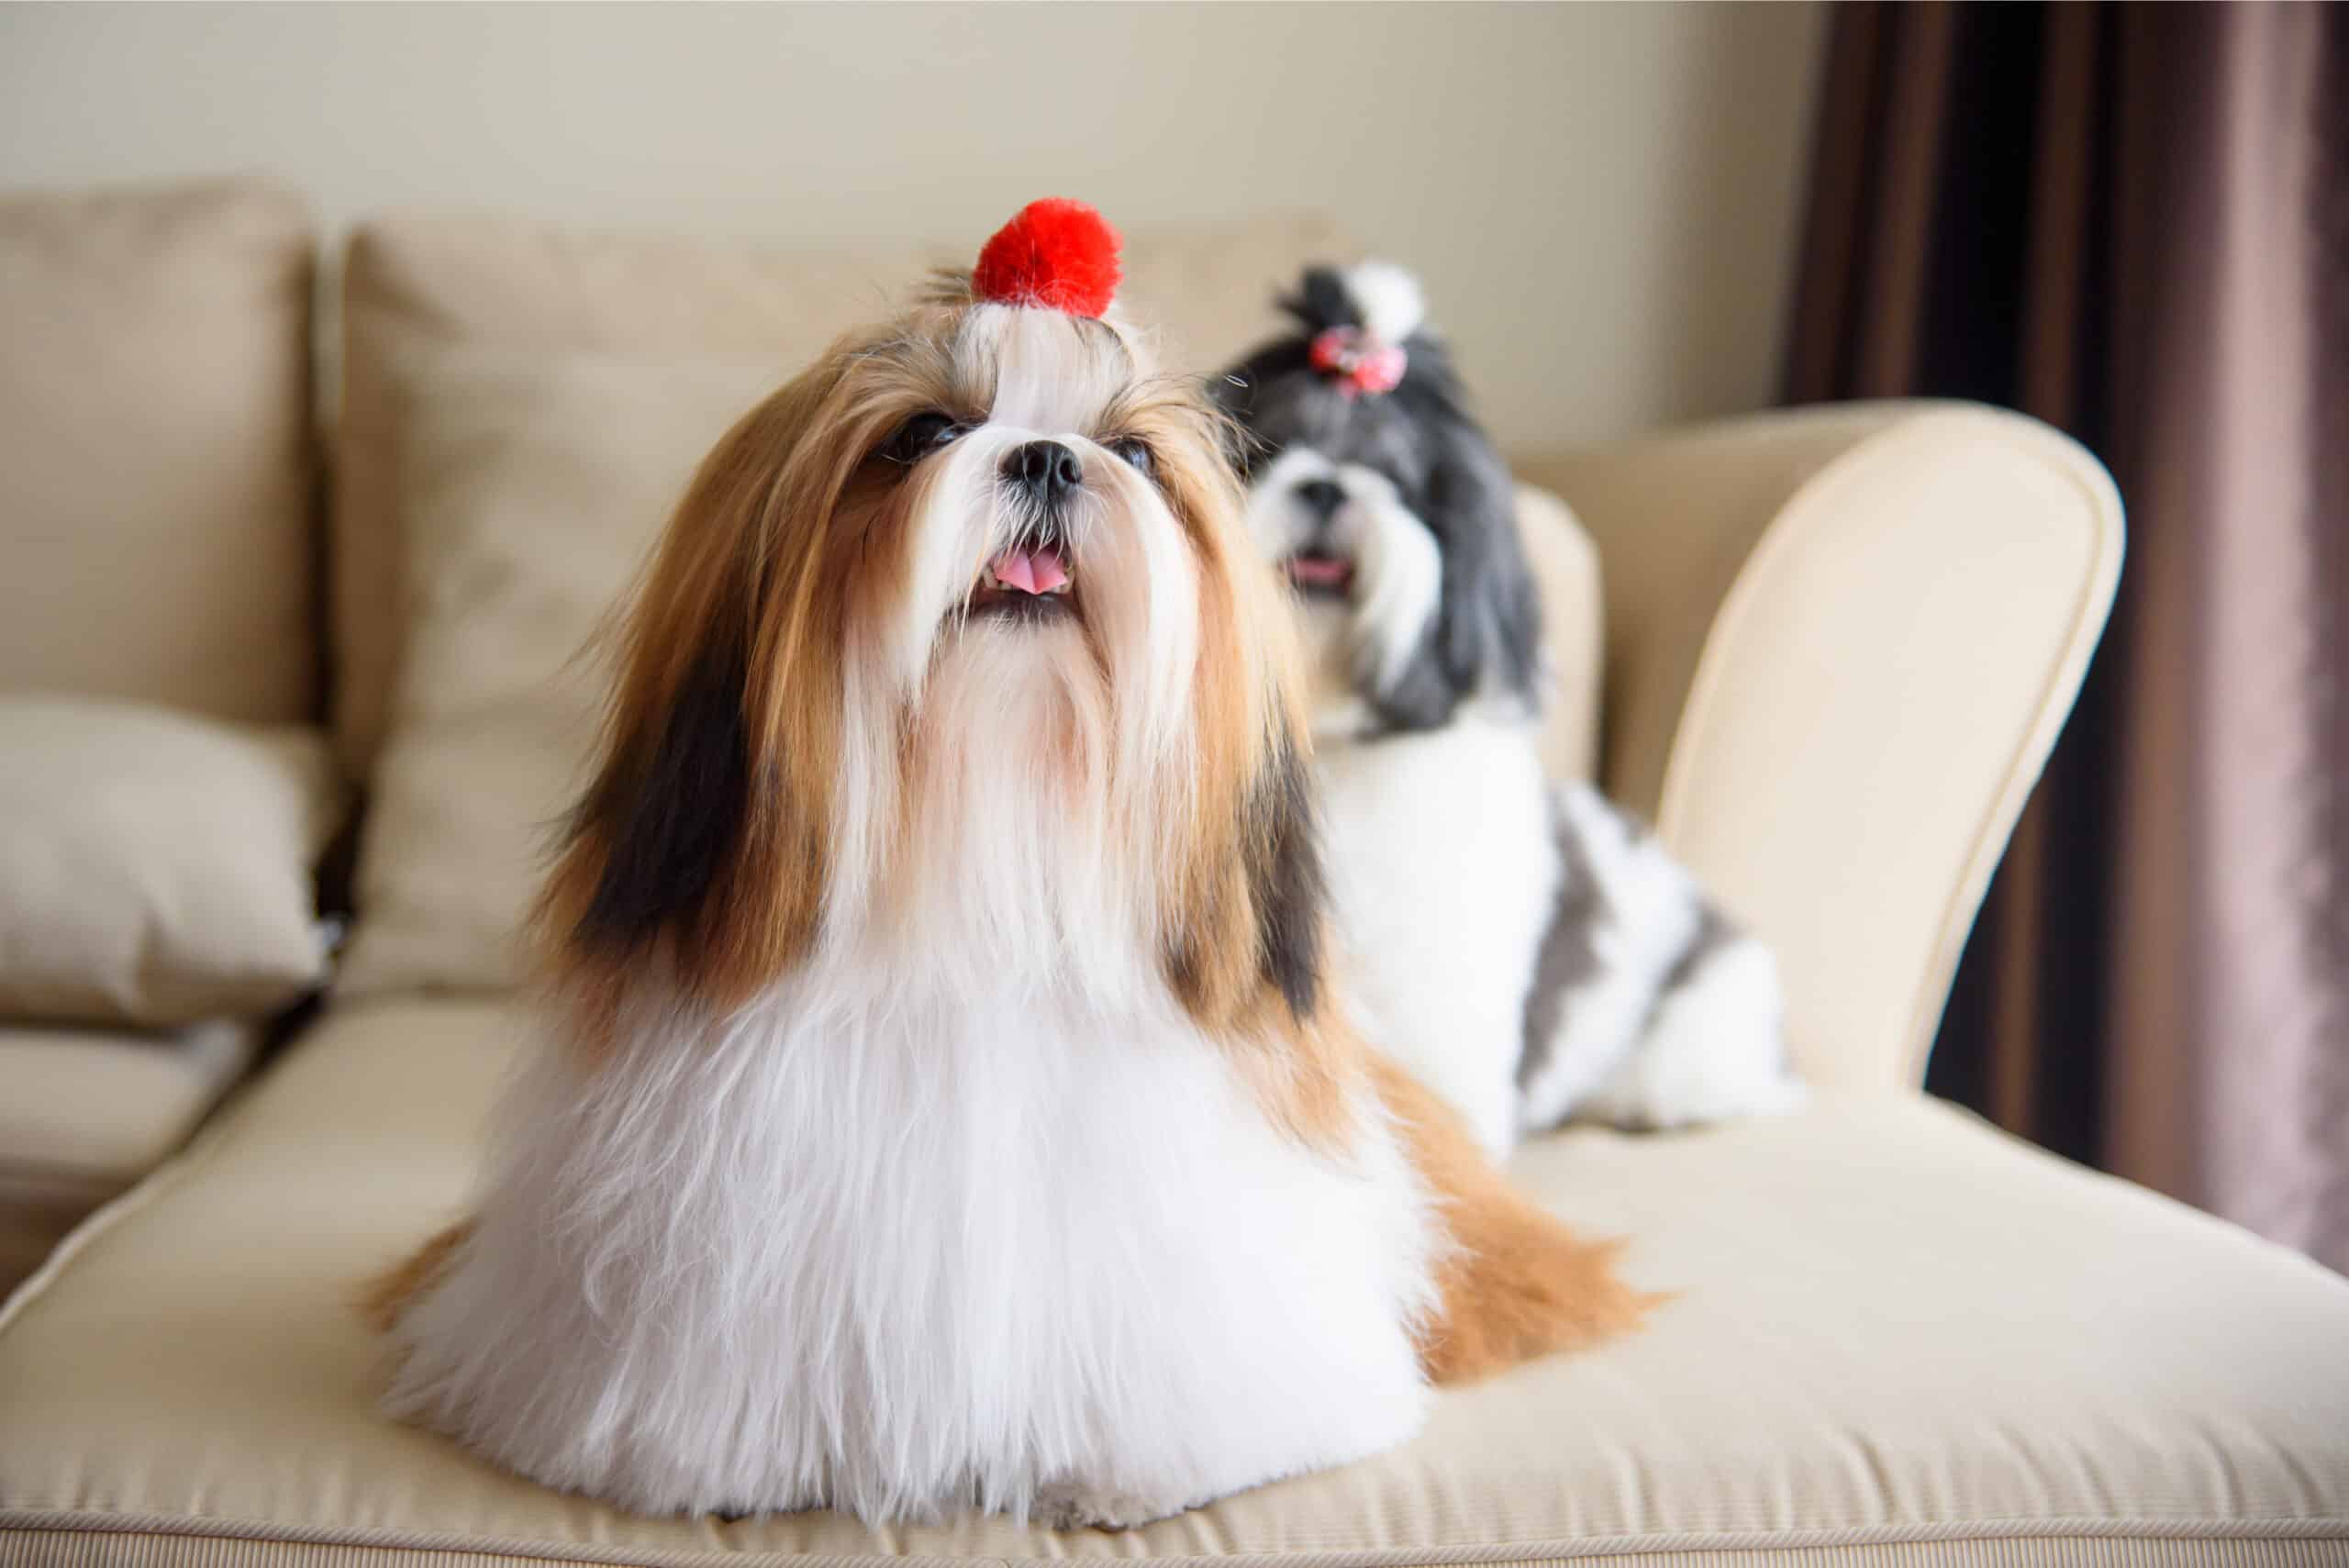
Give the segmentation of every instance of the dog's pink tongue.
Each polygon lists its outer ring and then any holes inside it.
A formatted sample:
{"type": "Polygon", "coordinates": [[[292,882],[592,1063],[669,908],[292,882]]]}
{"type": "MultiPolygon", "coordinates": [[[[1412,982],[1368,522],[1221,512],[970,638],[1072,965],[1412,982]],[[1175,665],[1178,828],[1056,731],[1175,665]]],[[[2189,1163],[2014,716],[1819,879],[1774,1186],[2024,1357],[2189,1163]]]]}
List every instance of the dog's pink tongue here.
{"type": "Polygon", "coordinates": [[[1318,585],[1341,585],[1352,573],[1352,564],[1342,560],[1298,555],[1290,559],[1287,568],[1293,579],[1301,583],[1318,585]]]}
{"type": "Polygon", "coordinates": [[[993,562],[990,570],[1000,584],[1032,595],[1047,594],[1068,581],[1064,564],[1057,550],[1049,548],[1034,550],[1013,550],[1007,551],[993,562]]]}

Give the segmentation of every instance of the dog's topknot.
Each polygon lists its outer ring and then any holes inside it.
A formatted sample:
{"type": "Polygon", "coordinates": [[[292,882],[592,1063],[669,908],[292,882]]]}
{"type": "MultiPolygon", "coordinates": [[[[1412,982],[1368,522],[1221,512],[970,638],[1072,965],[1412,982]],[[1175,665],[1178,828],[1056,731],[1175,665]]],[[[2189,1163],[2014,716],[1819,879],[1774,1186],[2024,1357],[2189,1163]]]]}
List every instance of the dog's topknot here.
{"type": "Polygon", "coordinates": [[[1068,198],[1044,198],[1029,204],[985,244],[972,277],[974,295],[983,301],[1054,309],[1080,317],[1099,317],[1108,309],[1120,280],[1120,236],[1092,206],[1068,198]]]}

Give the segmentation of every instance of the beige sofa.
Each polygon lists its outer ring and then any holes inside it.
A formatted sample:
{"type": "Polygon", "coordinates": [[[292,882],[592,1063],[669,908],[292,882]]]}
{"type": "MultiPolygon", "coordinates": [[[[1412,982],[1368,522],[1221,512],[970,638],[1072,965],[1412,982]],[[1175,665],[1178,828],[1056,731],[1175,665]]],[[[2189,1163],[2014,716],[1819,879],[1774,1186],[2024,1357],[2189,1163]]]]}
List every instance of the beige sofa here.
{"type": "MultiPolygon", "coordinates": [[[[2349,1283],[2227,1225],[2030,1150],[1920,1092],[1924,1057],[1955,957],[1993,863],[2079,681],[2120,568],[2120,509],[2109,482],[2077,448],[2021,418],[1967,406],[1887,405],[1773,415],[1532,464],[1522,512],[1559,633],[1555,766],[1597,766],[1785,957],[1792,1034],[1817,1102],[1796,1117],[1675,1137],[1573,1130],[1525,1149],[1515,1173],[1564,1214],[1632,1238],[1632,1271],[1678,1297],[1634,1339],[1446,1395],[1420,1440],[1378,1460],[1268,1486],[1128,1535],[1025,1531],[987,1517],[877,1532],[829,1514],[731,1520],[637,1518],[522,1482],[373,1413],[376,1351],[351,1307],[353,1284],[463,1204],[487,1106],[517,1040],[508,962],[492,937],[529,865],[482,799],[541,790],[583,713],[543,671],[622,549],[584,519],[640,510],[639,472],[694,435],[685,403],[723,404],[746,350],[783,369],[910,267],[909,258],[829,260],[549,232],[487,219],[370,224],[347,250],[334,496],[323,549],[303,518],[281,519],[261,560],[330,561],[327,707],[345,765],[374,799],[359,872],[358,940],[323,1015],[184,1151],[78,1229],[0,1312],[0,1563],[467,1564],[1182,1558],[1303,1567],[1601,1558],[1650,1564],[2349,1562],[2349,1283]]],[[[1312,224],[1136,241],[1132,294],[1197,364],[1246,340],[1266,286],[1300,258],[1343,243],[1312,224]]],[[[128,643],[159,623],[141,599],[88,605],[92,687],[149,692],[128,643]]],[[[201,625],[207,595],[250,593],[212,565],[227,532],[173,543],[195,565],[140,588],[201,625]]],[[[271,717],[298,717],[320,653],[299,616],[248,623],[288,672],[271,717]]],[[[81,679],[55,650],[1,641],[0,684],[81,679]]],[[[221,189],[205,211],[233,229],[262,197],[221,189]]],[[[253,461],[302,465],[300,443],[253,461]]]]}

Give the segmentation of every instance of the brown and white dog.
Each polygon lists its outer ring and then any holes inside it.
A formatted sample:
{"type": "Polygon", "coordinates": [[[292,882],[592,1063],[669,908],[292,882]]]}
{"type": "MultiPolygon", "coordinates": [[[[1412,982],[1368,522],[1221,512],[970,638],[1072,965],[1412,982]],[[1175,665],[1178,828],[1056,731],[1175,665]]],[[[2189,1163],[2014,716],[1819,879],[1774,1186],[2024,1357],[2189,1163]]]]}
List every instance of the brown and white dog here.
{"type": "Polygon", "coordinates": [[[1331,993],[1306,722],[1280,587],[1248,535],[1214,414],[1108,306],[1116,239],[1088,208],[1041,203],[894,321],[843,340],[725,435],[690,485],[626,620],[602,755],[538,909],[546,962],[540,1048],[506,1100],[477,1211],[380,1284],[372,1302],[397,1352],[388,1407],[528,1475],[645,1511],[845,1509],[879,1522],[972,1504],[1059,1524],[1133,1525],[1255,1484],[1386,1449],[1419,1428],[1431,1390],[1626,1327],[1647,1303],[1614,1275],[1609,1246],[1584,1241],[1508,1188],[1448,1110],[1353,1038],[1331,993]]]}

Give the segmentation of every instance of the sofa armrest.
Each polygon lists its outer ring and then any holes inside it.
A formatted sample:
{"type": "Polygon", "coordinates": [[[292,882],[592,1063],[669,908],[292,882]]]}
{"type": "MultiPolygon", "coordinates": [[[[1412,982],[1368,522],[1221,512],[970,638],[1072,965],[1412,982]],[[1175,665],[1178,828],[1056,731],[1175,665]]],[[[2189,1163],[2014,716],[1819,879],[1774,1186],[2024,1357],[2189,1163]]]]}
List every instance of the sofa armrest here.
{"type": "Polygon", "coordinates": [[[1630,806],[1653,813],[1660,835],[1779,953],[1787,979],[1789,1034],[1802,1072],[1822,1085],[1918,1085],[1954,966],[1988,880],[2077,689],[2114,595],[2123,543],[2120,498],[2099,463],[2069,439],[2023,417],[1963,405],[1894,402],[1767,415],[1622,447],[1520,465],[1566,498],[1598,542],[1606,580],[1608,784],[1630,806]]]}
{"type": "Polygon", "coordinates": [[[1548,774],[1555,780],[1591,781],[1598,773],[1604,622],[1603,587],[1598,552],[1588,533],[1558,496],[1531,485],[1518,486],[1515,513],[1523,550],[1541,595],[1544,631],[1542,762],[1548,774]]]}

